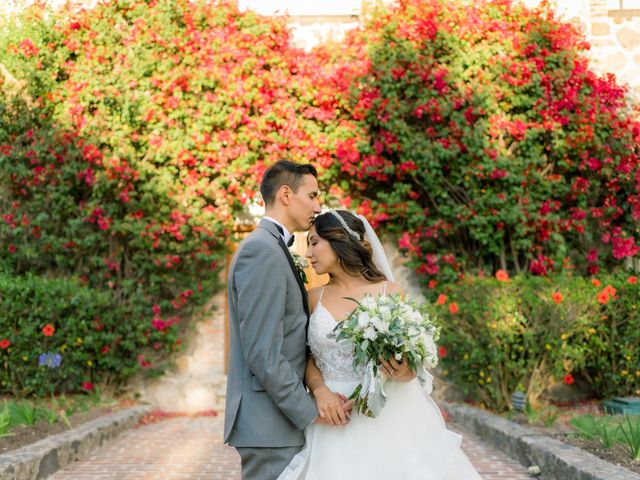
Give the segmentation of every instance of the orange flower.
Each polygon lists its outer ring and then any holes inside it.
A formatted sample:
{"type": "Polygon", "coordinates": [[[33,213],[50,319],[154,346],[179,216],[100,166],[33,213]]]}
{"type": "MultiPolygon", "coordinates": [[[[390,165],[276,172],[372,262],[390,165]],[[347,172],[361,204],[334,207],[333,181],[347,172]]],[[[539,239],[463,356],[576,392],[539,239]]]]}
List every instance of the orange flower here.
{"type": "Polygon", "coordinates": [[[635,276],[629,276],[627,280],[628,283],[631,284],[636,284],[638,280],[639,279],[635,276]]]}
{"type": "Polygon", "coordinates": [[[449,304],[449,312],[452,314],[456,314],[459,310],[457,303],[453,302],[449,304]]]}
{"type": "Polygon", "coordinates": [[[46,336],[51,336],[53,335],[55,331],[55,327],[51,324],[47,324],[42,330],[42,333],[46,336]]]}
{"type": "Polygon", "coordinates": [[[445,304],[447,300],[447,296],[443,294],[440,294],[437,299],[436,301],[437,305],[443,305],[445,304]]]}
{"type": "Polygon", "coordinates": [[[603,292],[607,293],[611,298],[615,297],[617,291],[616,290],[613,286],[609,285],[607,285],[603,290],[603,292]]]}
{"type": "Polygon", "coordinates": [[[428,288],[432,289],[436,287],[437,285],[437,281],[435,280],[430,280],[428,283],[428,288]]]}
{"type": "Polygon", "coordinates": [[[609,296],[606,292],[602,291],[600,292],[599,292],[597,296],[597,300],[599,303],[604,305],[604,304],[608,303],[609,297],[609,296]]]}
{"type": "Polygon", "coordinates": [[[557,291],[553,293],[551,297],[552,297],[553,302],[557,304],[561,303],[563,300],[563,296],[561,292],[557,292],[557,291]]]}
{"type": "Polygon", "coordinates": [[[509,276],[508,272],[502,269],[500,269],[496,271],[495,277],[498,281],[503,282],[507,281],[509,278],[509,276]]]}
{"type": "Polygon", "coordinates": [[[601,285],[601,281],[595,278],[594,277],[591,281],[592,285],[596,287],[599,287],[601,285]]]}

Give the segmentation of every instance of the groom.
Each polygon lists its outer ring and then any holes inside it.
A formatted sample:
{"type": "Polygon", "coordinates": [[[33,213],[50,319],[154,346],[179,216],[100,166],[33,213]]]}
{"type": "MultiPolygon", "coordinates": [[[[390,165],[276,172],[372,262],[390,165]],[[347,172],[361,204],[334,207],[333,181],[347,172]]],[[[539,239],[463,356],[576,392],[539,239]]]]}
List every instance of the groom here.
{"type": "Polygon", "coordinates": [[[306,364],[306,334],[309,312],[306,291],[287,248],[294,231],[306,231],[320,210],[316,168],[309,164],[298,164],[283,160],[270,167],[265,173],[260,189],[267,213],[257,227],[240,245],[231,263],[228,281],[229,315],[229,365],[225,414],[224,442],[237,448],[241,458],[243,479],[275,480],[305,443],[303,429],[314,421],[321,421],[315,403],[306,391],[303,381],[306,364]]]}

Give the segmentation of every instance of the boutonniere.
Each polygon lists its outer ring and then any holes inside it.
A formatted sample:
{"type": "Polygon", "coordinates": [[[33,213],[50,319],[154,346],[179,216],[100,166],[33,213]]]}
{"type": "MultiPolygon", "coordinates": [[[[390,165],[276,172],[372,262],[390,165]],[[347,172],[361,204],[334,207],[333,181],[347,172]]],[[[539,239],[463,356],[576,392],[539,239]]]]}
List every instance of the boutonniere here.
{"type": "Polygon", "coordinates": [[[292,258],[297,271],[301,278],[304,284],[308,283],[305,270],[308,266],[307,260],[299,254],[295,252],[291,252],[292,258]]]}

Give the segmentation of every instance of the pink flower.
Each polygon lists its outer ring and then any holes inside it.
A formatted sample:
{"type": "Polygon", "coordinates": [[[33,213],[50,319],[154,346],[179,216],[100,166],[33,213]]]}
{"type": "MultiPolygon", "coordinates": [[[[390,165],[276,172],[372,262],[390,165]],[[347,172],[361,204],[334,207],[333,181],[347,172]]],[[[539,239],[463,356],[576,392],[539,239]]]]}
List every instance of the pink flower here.
{"type": "Polygon", "coordinates": [[[410,236],[408,232],[404,232],[398,243],[399,248],[404,249],[408,249],[411,247],[410,236]]]}

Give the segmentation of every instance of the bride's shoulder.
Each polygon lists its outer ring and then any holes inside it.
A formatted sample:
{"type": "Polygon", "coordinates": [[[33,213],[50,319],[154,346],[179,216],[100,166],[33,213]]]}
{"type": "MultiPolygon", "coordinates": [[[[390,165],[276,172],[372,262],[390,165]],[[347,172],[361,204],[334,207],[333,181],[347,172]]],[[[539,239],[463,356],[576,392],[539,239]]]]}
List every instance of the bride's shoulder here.
{"type": "Polygon", "coordinates": [[[319,286],[321,287],[316,287],[311,289],[307,292],[308,296],[309,304],[313,310],[315,307],[319,299],[324,286],[319,286]]]}

